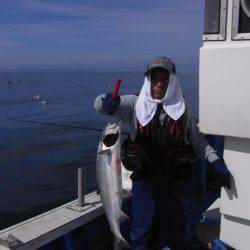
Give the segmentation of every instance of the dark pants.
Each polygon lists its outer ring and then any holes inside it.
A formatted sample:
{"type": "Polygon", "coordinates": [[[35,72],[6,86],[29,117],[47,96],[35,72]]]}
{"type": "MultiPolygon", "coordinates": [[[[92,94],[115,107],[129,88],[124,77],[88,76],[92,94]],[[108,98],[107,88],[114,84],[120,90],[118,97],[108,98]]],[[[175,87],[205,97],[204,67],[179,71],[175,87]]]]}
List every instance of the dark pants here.
{"type": "Polygon", "coordinates": [[[145,188],[142,181],[133,181],[132,192],[132,219],[131,236],[131,240],[133,249],[140,250],[144,250],[149,249],[150,245],[150,235],[154,220],[155,216],[155,207],[154,202],[152,196],[145,188]]]}
{"type": "Polygon", "coordinates": [[[145,185],[142,181],[133,181],[132,196],[132,219],[131,236],[131,240],[133,249],[140,250],[152,249],[153,250],[160,250],[164,247],[167,246],[166,242],[164,238],[162,238],[161,229],[159,218],[156,214],[155,205],[154,200],[151,193],[147,189],[145,185]]]}
{"type": "Polygon", "coordinates": [[[186,195],[178,195],[175,193],[171,193],[157,192],[157,197],[153,196],[148,190],[143,181],[133,181],[132,196],[132,217],[131,240],[133,249],[139,250],[154,249],[162,249],[162,247],[167,246],[174,250],[188,249],[192,249],[195,244],[197,244],[197,238],[195,230],[193,213],[194,205],[191,199],[186,195]],[[159,245],[153,249],[152,244],[159,245]],[[155,240],[158,240],[158,244],[155,244],[155,240]],[[157,210],[155,207],[156,203],[157,210]]]}

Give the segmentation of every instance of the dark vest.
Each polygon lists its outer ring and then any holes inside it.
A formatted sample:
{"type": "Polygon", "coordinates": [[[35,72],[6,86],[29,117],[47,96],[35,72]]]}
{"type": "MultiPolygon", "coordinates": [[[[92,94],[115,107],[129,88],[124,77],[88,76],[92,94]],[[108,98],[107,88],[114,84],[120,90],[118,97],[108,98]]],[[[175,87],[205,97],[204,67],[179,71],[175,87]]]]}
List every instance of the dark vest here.
{"type": "Polygon", "coordinates": [[[185,114],[183,115],[176,121],[166,114],[163,120],[160,121],[159,117],[163,108],[161,104],[158,104],[156,112],[152,120],[148,125],[141,127],[138,121],[137,134],[134,141],[148,156],[148,160],[142,164],[142,168],[139,172],[134,174],[134,176],[140,176],[143,178],[150,180],[164,173],[171,179],[190,177],[191,169],[192,147],[185,145],[185,114]]]}

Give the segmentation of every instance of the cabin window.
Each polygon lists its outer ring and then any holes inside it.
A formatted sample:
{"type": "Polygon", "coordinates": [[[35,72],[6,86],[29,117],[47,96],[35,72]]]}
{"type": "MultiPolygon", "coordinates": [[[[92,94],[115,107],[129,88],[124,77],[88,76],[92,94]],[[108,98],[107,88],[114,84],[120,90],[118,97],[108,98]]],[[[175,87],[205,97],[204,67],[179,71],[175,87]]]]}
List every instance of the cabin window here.
{"type": "Polygon", "coordinates": [[[249,40],[250,38],[250,0],[234,0],[233,13],[232,35],[232,39],[235,40],[249,40]]]}
{"type": "Polygon", "coordinates": [[[245,1],[241,1],[239,13],[239,33],[250,33],[250,0],[243,0],[245,1]]]}
{"type": "Polygon", "coordinates": [[[225,40],[226,32],[226,22],[227,0],[205,0],[205,14],[204,27],[204,31],[203,40],[225,40]]]}
{"type": "Polygon", "coordinates": [[[206,0],[205,3],[205,21],[204,34],[219,34],[220,28],[220,8],[221,0],[216,0],[212,1],[210,0],[206,0]]]}

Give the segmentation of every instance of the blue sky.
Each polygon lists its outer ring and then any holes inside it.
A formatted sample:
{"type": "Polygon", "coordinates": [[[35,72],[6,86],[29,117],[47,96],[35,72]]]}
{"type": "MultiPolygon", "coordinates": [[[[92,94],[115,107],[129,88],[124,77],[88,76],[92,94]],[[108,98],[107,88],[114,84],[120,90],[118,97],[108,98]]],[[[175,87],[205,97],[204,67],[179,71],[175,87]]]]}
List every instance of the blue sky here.
{"type": "Polygon", "coordinates": [[[185,70],[197,65],[203,27],[204,0],[93,0],[4,0],[0,0],[0,69],[72,69],[95,70],[142,70],[152,57],[163,55],[171,57],[185,70]]]}

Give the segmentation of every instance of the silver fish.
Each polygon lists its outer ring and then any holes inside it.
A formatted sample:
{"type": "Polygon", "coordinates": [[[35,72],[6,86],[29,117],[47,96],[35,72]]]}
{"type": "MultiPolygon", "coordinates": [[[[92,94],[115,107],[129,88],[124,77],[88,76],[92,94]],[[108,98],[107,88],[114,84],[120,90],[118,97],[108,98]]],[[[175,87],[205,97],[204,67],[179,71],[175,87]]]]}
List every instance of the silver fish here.
{"type": "Polygon", "coordinates": [[[109,222],[110,228],[113,233],[115,237],[116,242],[119,246],[123,247],[130,248],[129,244],[126,241],[121,234],[120,229],[120,224],[121,218],[125,214],[121,211],[122,199],[122,188],[121,165],[121,159],[120,155],[121,141],[120,136],[121,138],[121,123],[109,123],[104,130],[103,135],[98,147],[97,156],[97,179],[100,196],[103,204],[103,208],[109,222]]]}

